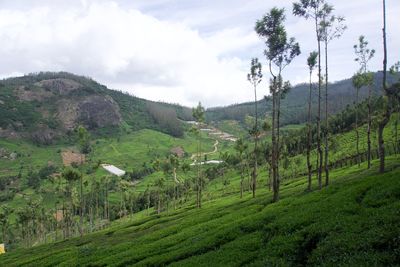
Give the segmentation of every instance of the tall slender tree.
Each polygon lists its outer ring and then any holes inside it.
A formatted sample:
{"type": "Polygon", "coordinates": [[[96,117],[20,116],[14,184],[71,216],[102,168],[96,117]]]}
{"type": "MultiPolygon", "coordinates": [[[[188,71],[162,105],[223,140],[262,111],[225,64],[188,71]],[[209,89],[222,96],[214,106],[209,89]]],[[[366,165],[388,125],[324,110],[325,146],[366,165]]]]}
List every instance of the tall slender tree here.
{"type": "MultiPolygon", "coordinates": [[[[77,130],[78,134],[80,149],[82,154],[86,155],[91,151],[90,142],[90,137],[89,133],[84,126],[79,126],[77,130]]],[[[83,234],[83,228],[84,208],[84,204],[83,183],[83,171],[81,168],[80,181],[80,213],[79,211],[80,219],[80,229],[79,227],[81,237],[83,234]]],[[[83,158],[81,158],[81,167],[83,163],[83,158]]]]}
{"type": "Polygon", "coordinates": [[[255,29],[258,35],[264,39],[267,48],[264,52],[268,62],[270,73],[272,77],[270,84],[270,92],[272,96],[272,150],[271,157],[273,180],[273,201],[279,201],[279,196],[279,126],[280,98],[288,88],[287,83],[284,85],[282,77],[282,71],[291,63],[294,58],[300,54],[300,49],[299,45],[294,38],[288,39],[284,24],[285,19],[284,9],[273,8],[256,23],[255,29]]]}
{"type": "Polygon", "coordinates": [[[154,185],[156,186],[157,190],[157,214],[160,214],[161,212],[161,206],[162,192],[164,188],[165,184],[165,179],[162,177],[161,177],[156,180],[154,185]]]}
{"type": "Polygon", "coordinates": [[[320,190],[322,187],[322,168],[323,154],[321,146],[321,98],[322,80],[321,57],[321,43],[322,39],[321,32],[321,22],[323,18],[325,0],[301,0],[298,2],[293,4],[293,13],[295,16],[299,16],[303,17],[307,19],[313,19],[314,23],[317,42],[318,51],[318,100],[317,123],[317,147],[318,155],[317,159],[318,177],[318,183],[320,190]]]}
{"type": "Polygon", "coordinates": [[[252,186],[253,198],[255,197],[256,189],[256,184],[258,163],[257,161],[258,141],[260,133],[260,132],[258,124],[258,120],[257,97],[257,86],[262,80],[262,66],[260,62],[259,63],[258,58],[253,58],[251,61],[250,73],[247,74],[247,78],[250,83],[252,84],[254,91],[255,116],[255,123],[252,131],[251,132],[254,138],[254,163],[252,175],[252,186]]]}
{"type": "Polygon", "coordinates": [[[344,23],[345,19],[343,18],[345,17],[332,15],[333,10],[333,6],[325,3],[322,9],[322,19],[320,23],[321,37],[324,44],[325,58],[325,128],[324,141],[325,159],[324,163],[325,177],[325,187],[329,184],[329,143],[328,121],[329,117],[328,110],[328,87],[329,83],[328,76],[328,45],[333,39],[340,38],[347,27],[344,23]]]}
{"type": "MultiPolygon", "coordinates": [[[[373,57],[375,53],[374,49],[370,50],[367,46],[368,46],[368,42],[364,36],[360,36],[358,44],[354,45],[354,49],[356,56],[355,61],[359,63],[360,67],[358,71],[353,77],[353,84],[357,90],[356,95],[356,103],[358,106],[358,101],[359,89],[364,86],[368,86],[368,109],[367,146],[367,150],[368,170],[371,165],[371,128],[372,122],[371,99],[373,79],[373,74],[368,71],[368,63],[373,57]]],[[[356,140],[357,156],[359,153],[359,143],[358,120],[358,110],[356,107],[356,140]]],[[[358,163],[360,161],[358,156],[358,163]]]]}
{"type": "Polygon", "coordinates": [[[311,190],[312,178],[312,166],[310,156],[311,152],[312,138],[312,120],[311,116],[312,100],[312,77],[313,71],[317,63],[318,52],[314,51],[312,52],[311,52],[307,60],[307,64],[309,69],[309,86],[308,107],[308,114],[307,135],[307,158],[308,180],[308,188],[309,192],[311,190]]]}
{"type": "Polygon", "coordinates": [[[244,181],[245,170],[246,166],[245,159],[244,155],[248,147],[246,143],[244,142],[242,138],[239,138],[235,143],[234,149],[235,149],[237,153],[237,157],[239,162],[239,170],[241,179],[240,180],[240,198],[242,198],[243,197],[244,181]]]}
{"type": "Polygon", "coordinates": [[[391,116],[389,99],[390,97],[390,93],[387,87],[387,50],[386,27],[386,1],[382,0],[382,6],[383,26],[382,30],[383,38],[383,52],[384,56],[383,61],[383,77],[382,81],[383,97],[384,95],[383,102],[384,102],[383,113],[378,123],[378,148],[380,163],[379,170],[382,174],[385,170],[385,148],[384,144],[383,131],[385,127],[389,121],[391,116]]]}
{"type": "Polygon", "coordinates": [[[198,208],[201,208],[203,180],[201,170],[201,136],[200,129],[205,120],[204,114],[205,110],[199,101],[197,107],[192,109],[192,114],[197,123],[192,129],[195,134],[197,138],[197,155],[196,159],[197,175],[196,183],[197,193],[197,199],[196,203],[198,208]]]}
{"type": "Polygon", "coordinates": [[[66,193],[69,201],[66,211],[66,217],[65,215],[66,223],[66,236],[69,237],[71,228],[70,230],[72,219],[71,215],[72,217],[73,198],[72,191],[74,183],[79,180],[81,175],[79,173],[72,169],[68,168],[69,169],[65,169],[61,176],[67,181],[66,193]]]}
{"type": "Polygon", "coordinates": [[[178,186],[180,183],[177,176],[177,171],[180,165],[180,163],[179,158],[175,155],[170,155],[169,160],[172,167],[173,178],[174,180],[174,209],[176,209],[176,203],[178,199],[178,186]]]}
{"type": "MultiPolygon", "coordinates": [[[[393,111],[397,113],[394,122],[393,126],[394,130],[395,152],[395,153],[399,154],[400,152],[400,145],[398,137],[398,128],[400,117],[400,80],[396,83],[392,84],[390,90],[394,93],[393,96],[393,100],[394,104],[392,108],[393,108],[393,111]]],[[[390,70],[389,70],[392,75],[398,74],[400,67],[400,61],[398,61],[392,66],[391,66],[390,70]]]]}
{"type": "Polygon", "coordinates": [[[360,166],[360,161],[359,142],[359,138],[358,119],[358,112],[359,106],[358,108],[359,102],[359,92],[360,90],[363,86],[363,75],[359,73],[358,73],[352,77],[352,83],[356,90],[356,94],[355,105],[356,106],[355,111],[355,124],[356,144],[356,148],[357,158],[356,156],[358,166],[360,166]]]}
{"type": "Polygon", "coordinates": [[[10,222],[10,215],[12,212],[11,208],[7,205],[2,205],[1,209],[0,210],[0,224],[3,242],[5,244],[7,244],[9,240],[8,239],[8,234],[10,222]]]}

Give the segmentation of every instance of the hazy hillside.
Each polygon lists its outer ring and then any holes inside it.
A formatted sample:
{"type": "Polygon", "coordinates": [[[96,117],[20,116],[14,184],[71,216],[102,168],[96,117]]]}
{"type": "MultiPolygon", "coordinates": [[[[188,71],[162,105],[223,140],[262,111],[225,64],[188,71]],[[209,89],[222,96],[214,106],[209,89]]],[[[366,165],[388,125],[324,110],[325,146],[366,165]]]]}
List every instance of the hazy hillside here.
{"type": "MultiPolygon", "coordinates": [[[[307,120],[307,106],[309,86],[308,84],[301,84],[295,85],[293,87],[281,102],[281,118],[282,124],[293,124],[302,123],[307,120]]],[[[329,104],[328,108],[330,113],[333,114],[337,113],[344,109],[347,105],[351,105],[354,103],[356,95],[356,91],[352,83],[352,78],[347,79],[336,82],[329,85],[329,104]]],[[[217,107],[208,109],[206,115],[208,121],[235,120],[241,121],[243,122],[246,115],[250,115],[254,116],[254,102],[247,102],[224,107],[217,107]]],[[[373,94],[376,96],[381,94],[382,72],[377,72],[374,76],[373,94]]],[[[271,111],[271,104],[270,100],[261,99],[258,103],[259,114],[265,114],[271,111]]],[[[313,90],[314,115],[316,114],[317,102],[317,85],[314,85],[313,90]]],[[[399,76],[388,75],[388,83],[390,84],[396,82],[399,76]]],[[[367,87],[360,90],[360,100],[366,97],[368,93],[367,87]]],[[[270,93],[266,91],[266,88],[258,88],[258,95],[265,95],[270,93]]]]}

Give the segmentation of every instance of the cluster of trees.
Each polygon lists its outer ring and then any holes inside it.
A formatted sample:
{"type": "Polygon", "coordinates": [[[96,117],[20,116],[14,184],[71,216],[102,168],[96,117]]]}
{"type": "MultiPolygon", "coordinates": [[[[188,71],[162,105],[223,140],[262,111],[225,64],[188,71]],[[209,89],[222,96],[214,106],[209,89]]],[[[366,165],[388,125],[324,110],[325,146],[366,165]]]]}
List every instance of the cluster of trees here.
{"type": "MultiPolygon", "coordinates": [[[[345,18],[333,14],[334,8],[325,0],[301,0],[293,4],[293,15],[313,20],[313,29],[315,33],[317,50],[311,52],[307,60],[307,64],[310,76],[308,99],[307,132],[303,137],[297,138],[298,142],[290,142],[283,144],[280,133],[281,121],[280,122],[281,100],[290,89],[290,82],[284,82],[282,75],[283,71],[300,52],[299,44],[295,42],[295,38],[288,38],[286,32],[284,24],[285,18],[284,9],[274,8],[256,22],[255,30],[265,43],[264,53],[271,78],[269,87],[270,95],[267,99],[272,103],[271,120],[271,130],[272,142],[264,152],[267,157],[265,161],[269,163],[272,177],[273,201],[277,201],[279,197],[279,188],[280,174],[279,170],[281,154],[285,152],[292,154],[306,149],[308,177],[308,189],[311,190],[312,172],[316,170],[319,189],[329,185],[329,168],[330,164],[329,155],[329,134],[336,131],[331,128],[337,121],[330,119],[329,107],[329,67],[328,56],[330,42],[340,37],[346,29],[345,18]],[[314,69],[317,69],[317,112],[313,115],[312,108],[312,95],[314,84],[312,80],[314,69]],[[318,153],[316,167],[314,169],[310,159],[310,154],[314,145],[318,153]],[[322,68],[322,59],[324,59],[324,72],[322,68]],[[325,182],[321,181],[324,173],[325,182]],[[317,124],[313,127],[312,121],[317,124]]],[[[372,106],[371,102],[372,94],[373,76],[368,70],[367,64],[374,55],[375,50],[367,48],[368,43],[364,36],[360,36],[358,44],[354,46],[356,56],[355,60],[360,63],[360,69],[353,78],[353,84],[356,89],[355,125],[357,136],[357,154],[359,154],[358,121],[358,92],[363,87],[368,87],[367,107],[368,139],[368,167],[370,167],[371,153],[371,143],[370,136],[372,124],[372,106]]],[[[380,156],[380,171],[384,172],[384,154],[383,130],[398,105],[399,96],[398,83],[388,87],[386,78],[387,74],[386,27],[385,1],[383,0],[383,30],[384,56],[381,107],[376,113],[378,129],[378,148],[380,156]]],[[[257,59],[252,59],[250,72],[248,78],[256,91],[256,86],[261,78],[261,65],[257,59]]],[[[257,109],[257,99],[254,100],[256,120],[253,133],[255,146],[253,160],[254,169],[252,174],[255,181],[257,165],[257,146],[258,140],[257,109]]],[[[244,147],[239,139],[237,149],[240,158],[244,147]]]]}
{"type": "Polygon", "coordinates": [[[176,112],[173,108],[169,107],[165,107],[159,104],[149,102],[147,105],[147,109],[149,113],[152,118],[160,128],[160,130],[169,134],[176,137],[182,137],[184,132],[181,123],[178,119],[176,112]]]}

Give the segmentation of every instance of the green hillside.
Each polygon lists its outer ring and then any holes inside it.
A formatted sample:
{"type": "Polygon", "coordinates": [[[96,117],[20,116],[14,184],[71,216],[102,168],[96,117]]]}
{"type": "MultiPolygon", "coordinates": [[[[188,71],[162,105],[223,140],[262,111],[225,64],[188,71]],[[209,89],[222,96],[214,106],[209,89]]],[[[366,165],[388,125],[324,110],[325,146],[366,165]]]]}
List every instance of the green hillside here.
{"type": "MultiPolygon", "coordinates": [[[[0,183],[1,187],[0,198],[0,202],[15,207],[23,206],[27,202],[26,198],[32,197],[36,198],[44,189],[48,198],[47,206],[52,208],[57,197],[54,182],[50,177],[46,176],[40,178],[38,188],[33,191],[28,181],[32,171],[38,171],[47,169],[50,163],[52,168],[50,173],[62,171],[63,166],[61,153],[66,150],[80,151],[76,145],[63,144],[44,146],[37,146],[27,141],[21,140],[16,141],[0,139],[0,147],[9,153],[16,153],[16,159],[12,160],[8,158],[0,158],[0,183]]],[[[162,158],[170,154],[170,150],[175,147],[182,147],[187,154],[186,160],[191,163],[189,156],[196,152],[195,141],[195,137],[191,134],[187,132],[183,138],[176,138],[160,132],[152,130],[140,130],[117,137],[99,138],[92,140],[92,148],[93,152],[89,155],[87,163],[84,166],[85,175],[84,180],[89,182],[93,179],[98,180],[102,177],[109,175],[108,172],[98,166],[98,162],[112,164],[128,172],[140,169],[144,164],[151,165],[151,161],[158,157],[162,158]]],[[[214,140],[203,134],[202,139],[204,152],[213,151],[214,140]]],[[[147,184],[152,184],[152,179],[148,178],[144,184],[139,183],[139,186],[145,189],[147,184]]]]}
{"type": "Polygon", "coordinates": [[[192,118],[190,109],[182,106],[145,100],[119,91],[111,90],[90,78],[63,72],[41,72],[20,77],[4,79],[0,82],[0,131],[0,137],[6,138],[31,140],[37,144],[47,145],[67,141],[70,133],[79,125],[83,125],[93,133],[99,136],[115,136],[122,133],[145,129],[152,129],[176,136],[182,136],[183,130],[179,119],[188,120],[192,118]]]}
{"type": "Polygon", "coordinates": [[[239,200],[237,189],[231,188],[220,198],[207,201],[202,209],[196,209],[190,205],[161,216],[142,217],[141,213],[114,224],[109,229],[85,236],[29,249],[20,249],[0,257],[1,266],[130,266],[168,265],[183,266],[279,266],[325,265],[371,266],[394,265],[400,261],[399,247],[400,223],[398,219],[400,207],[400,167],[398,158],[392,157],[387,159],[389,172],[383,175],[377,174],[376,167],[366,172],[365,166],[337,170],[332,173],[332,185],[320,191],[305,193],[307,179],[303,178],[283,182],[281,202],[277,203],[270,203],[271,193],[264,188],[260,190],[256,199],[252,199],[249,194],[239,200]]]}

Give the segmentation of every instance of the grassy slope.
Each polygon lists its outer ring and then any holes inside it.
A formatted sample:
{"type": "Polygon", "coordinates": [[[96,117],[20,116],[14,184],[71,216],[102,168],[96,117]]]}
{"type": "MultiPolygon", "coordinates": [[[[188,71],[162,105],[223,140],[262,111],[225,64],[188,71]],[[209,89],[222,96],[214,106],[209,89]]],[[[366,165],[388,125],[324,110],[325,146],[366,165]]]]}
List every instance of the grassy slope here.
{"type": "MultiPolygon", "coordinates": [[[[333,149],[331,146],[329,157],[330,162],[334,162],[341,159],[357,154],[356,147],[356,134],[355,129],[351,131],[330,136],[330,140],[334,140],[335,146],[333,149]]],[[[302,173],[307,173],[307,166],[305,154],[304,155],[300,154],[290,159],[291,165],[287,170],[282,170],[286,176],[290,176],[291,170],[296,170],[302,173]]],[[[394,115],[384,130],[384,134],[385,146],[388,150],[389,145],[391,150],[393,150],[393,145],[395,142],[394,137],[395,121],[394,115]]],[[[359,129],[359,149],[360,153],[365,153],[367,150],[367,125],[362,125],[359,129]]],[[[371,131],[371,144],[372,154],[377,148],[377,131],[371,131]]],[[[316,166],[317,156],[317,150],[316,148],[311,151],[311,161],[313,166],[316,166]]],[[[400,123],[397,128],[400,133],[400,123]]],[[[291,128],[295,126],[289,126],[291,128]]]]}
{"type": "Polygon", "coordinates": [[[0,256],[0,266],[51,266],[59,264],[63,266],[86,265],[96,266],[154,265],[216,266],[220,265],[231,266],[247,265],[252,266],[279,265],[334,265],[343,264],[351,266],[391,265],[400,262],[400,223],[398,219],[400,215],[400,166],[398,158],[390,157],[388,161],[388,167],[391,171],[383,175],[378,175],[375,168],[367,172],[363,164],[361,169],[354,167],[332,171],[332,183],[329,188],[305,194],[306,182],[304,178],[287,181],[282,186],[282,200],[274,205],[270,203],[271,193],[262,188],[255,200],[248,195],[239,200],[237,192],[206,202],[200,211],[190,206],[184,207],[168,215],[144,217],[140,213],[132,220],[125,220],[106,230],[78,238],[52,244],[35,247],[27,250],[22,249],[0,256]]]}
{"type": "Polygon", "coordinates": [[[21,167],[22,166],[26,167],[30,167],[35,170],[47,165],[48,161],[52,161],[54,164],[59,165],[61,164],[61,156],[56,152],[63,147],[60,145],[49,146],[39,147],[29,142],[21,140],[12,140],[0,139],[0,147],[5,149],[9,152],[14,152],[18,153],[18,158],[15,160],[11,160],[0,158],[0,176],[8,176],[17,175],[21,167]]]}
{"type": "MultiPolygon", "coordinates": [[[[194,153],[196,149],[196,144],[195,137],[190,134],[186,134],[185,138],[174,138],[169,135],[152,130],[144,129],[118,138],[98,139],[94,142],[94,153],[90,156],[93,164],[99,160],[103,162],[116,165],[118,167],[128,171],[141,166],[144,162],[148,163],[158,155],[163,158],[173,146],[181,146],[190,154],[194,153]]],[[[24,184],[25,177],[29,170],[38,170],[47,165],[50,160],[57,168],[62,166],[61,154],[59,152],[69,147],[64,145],[56,145],[39,147],[23,140],[14,141],[1,139],[0,146],[6,149],[10,152],[16,152],[20,155],[16,160],[0,159],[0,178],[3,176],[17,176],[22,165],[22,179],[16,186],[20,189],[24,184]]],[[[38,195],[32,188],[27,188],[15,195],[12,200],[6,202],[11,208],[15,209],[25,204],[27,195],[34,198],[38,195]]],[[[41,188],[46,192],[44,201],[47,207],[54,207],[55,197],[53,192],[55,185],[48,181],[42,181],[41,188]]],[[[151,185],[161,174],[146,177],[146,178],[137,185],[137,191],[145,191],[147,184],[151,185]]],[[[203,134],[203,151],[212,151],[214,141],[203,134]]],[[[94,176],[97,179],[108,174],[104,169],[99,168],[96,172],[90,175],[85,175],[84,180],[91,180],[90,176],[94,176]]],[[[113,197],[119,200],[119,194],[111,193],[113,197]]]]}
{"type": "MultiPolygon", "coordinates": [[[[168,153],[170,149],[176,146],[182,146],[187,153],[191,154],[196,152],[195,136],[188,134],[183,138],[175,138],[166,134],[152,130],[144,129],[123,136],[119,138],[98,139],[94,140],[94,153],[90,155],[93,161],[102,160],[100,161],[116,165],[122,168],[127,167],[138,167],[154,158],[157,155],[163,156],[168,153]]],[[[63,145],[37,146],[29,142],[21,140],[12,140],[0,139],[0,146],[10,152],[15,152],[19,154],[17,160],[0,159],[0,176],[17,175],[21,166],[30,167],[35,170],[47,165],[48,161],[52,161],[57,166],[61,166],[62,162],[59,152],[64,149],[68,149],[68,145],[63,145]]],[[[203,149],[208,152],[213,150],[213,140],[203,135],[203,149]]]]}

